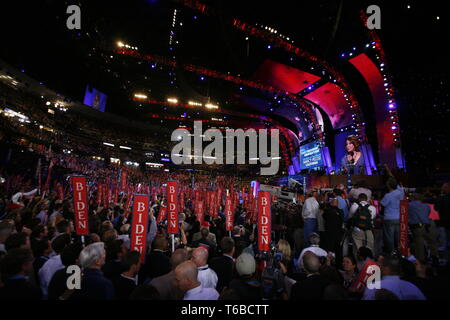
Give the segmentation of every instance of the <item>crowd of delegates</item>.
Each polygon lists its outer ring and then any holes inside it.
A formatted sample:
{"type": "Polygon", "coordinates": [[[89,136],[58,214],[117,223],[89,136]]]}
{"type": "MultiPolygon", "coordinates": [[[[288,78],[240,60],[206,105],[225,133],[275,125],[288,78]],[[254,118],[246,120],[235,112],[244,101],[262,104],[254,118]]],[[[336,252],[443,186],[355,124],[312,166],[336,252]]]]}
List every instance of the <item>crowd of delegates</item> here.
{"type": "MultiPolygon", "coordinates": [[[[445,289],[448,283],[448,245],[450,225],[449,185],[445,183],[439,193],[426,189],[416,189],[411,195],[391,176],[386,182],[385,190],[370,188],[362,181],[351,187],[339,185],[331,191],[309,190],[305,198],[293,205],[278,201],[272,205],[272,249],[266,253],[257,252],[257,229],[248,219],[246,209],[239,205],[235,213],[234,230],[230,233],[225,231],[223,206],[215,219],[206,214],[206,222],[201,226],[196,218],[192,199],[187,199],[180,215],[180,233],[177,237],[173,253],[165,224],[156,224],[163,196],[152,202],[147,239],[147,251],[142,258],[138,252],[130,251],[131,217],[125,218],[126,194],[121,194],[117,202],[104,207],[97,205],[95,192],[89,200],[89,235],[83,240],[74,233],[74,215],[70,189],[66,187],[63,200],[51,182],[46,193],[36,185],[36,163],[42,159],[42,172],[48,172],[48,164],[53,162],[53,176],[60,179],[71,173],[85,174],[92,181],[118,175],[118,167],[78,156],[55,152],[33,146],[33,151],[14,150],[0,170],[0,299],[106,299],[224,299],[276,299],[287,300],[310,299],[434,299],[445,298],[445,289]],[[361,291],[354,287],[359,274],[370,259],[380,265],[382,276],[381,289],[361,291]],[[409,198],[408,211],[410,252],[406,257],[398,254],[400,205],[406,194],[409,198]],[[82,268],[81,290],[69,290],[66,284],[75,264],[82,268]]],[[[129,183],[151,182],[161,184],[169,179],[169,173],[151,172],[128,168],[129,183]]],[[[211,175],[196,175],[195,182],[212,187],[220,181],[211,175]]],[[[191,182],[192,174],[170,173],[171,178],[184,185],[191,182]]]]}
{"type": "Polygon", "coordinates": [[[117,145],[129,146],[133,149],[127,153],[136,161],[146,160],[142,153],[143,149],[158,150],[170,150],[172,144],[170,139],[161,139],[161,134],[140,123],[140,129],[125,119],[118,126],[117,119],[111,120],[105,114],[101,120],[81,111],[70,110],[62,111],[52,105],[47,105],[45,99],[33,95],[22,89],[13,89],[0,81],[0,101],[2,105],[0,111],[0,138],[4,135],[18,139],[25,138],[36,143],[57,146],[62,149],[74,149],[78,152],[95,155],[108,153],[112,151],[103,145],[104,140],[117,145]],[[6,107],[20,113],[28,118],[27,122],[17,117],[7,117],[2,111],[6,107]],[[54,111],[53,115],[49,113],[49,109],[54,111]]]}
{"type": "MultiPolygon", "coordinates": [[[[341,184],[332,191],[309,190],[305,199],[296,204],[287,204],[280,201],[272,205],[272,244],[270,252],[258,252],[257,229],[247,218],[246,209],[239,205],[235,211],[233,232],[225,232],[225,218],[222,206],[217,217],[206,216],[202,225],[197,220],[191,198],[187,200],[179,215],[180,233],[175,237],[174,250],[164,221],[156,223],[163,198],[152,201],[148,224],[147,250],[142,258],[139,252],[130,250],[131,238],[131,217],[126,218],[122,200],[103,208],[95,202],[95,193],[90,200],[89,215],[89,235],[82,238],[74,233],[74,215],[71,196],[68,191],[62,201],[54,190],[41,195],[35,187],[18,185],[7,193],[2,183],[0,222],[0,299],[13,299],[84,300],[88,299],[183,300],[291,300],[350,299],[354,300],[443,299],[449,281],[448,246],[450,223],[450,184],[444,184],[439,195],[433,195],[426,190],[416,189],[409,197],[410,254],[403,256],[398,253],[400,205],[405,196],[405,189],[391,176],[387,181],[384,194],[370,189],[362,182],[350,188],[341,184]],[[381,288],[360,290],[356,286],[358,275],[369,260],[376,262],[381,270],[381,288]],[[81,267],[81,289],[69,289],[67,283],[74,270],[73,265],[81,267]]],[[[190,177],[179,175],[180,180],[190,177]]]]}

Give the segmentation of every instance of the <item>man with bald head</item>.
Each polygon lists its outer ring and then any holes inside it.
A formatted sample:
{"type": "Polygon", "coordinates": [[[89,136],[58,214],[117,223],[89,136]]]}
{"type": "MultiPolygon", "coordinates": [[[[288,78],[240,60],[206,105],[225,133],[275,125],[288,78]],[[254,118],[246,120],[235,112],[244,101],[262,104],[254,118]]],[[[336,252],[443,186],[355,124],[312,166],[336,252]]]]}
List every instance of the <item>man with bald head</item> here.
{"type": "Polygon", "coordinates": [[[297,282],[292,286],[290,300],[321,300],[323,297],[323,293],[325,289],[329,284],[329,281],[319,273],[321,266],[320,260],[317,255],[310,251],[304,253],[302,258],[303,262],[303,266],[306,272],[306,279],[297,282]]]}
{"type": "Polygon", "coordinates": [[[177,286],[184,294],[183,300],[218,300],[219,294],[215,289],[211,288],[204,288],[198,280],[198,272],[197,267],[195,263],[191,261],[185,261],[176,267],[175,272],[175,282],[177,286]]]}
{"type": "Polygon", "coordinates": [[[158,291],[160,295],[160,300],[181,300],[184,294],[175,284],[175,268],[182,263],[188,260],[188,250],[180,248],[174,251],[170,258],[170,262],[172,269],[172,271],[162,276],[153,279],[150,283],[158,291]]]}
{"type": "Polygon", "coordinates": [[[208,250],[203,247],[199,247],[194,249],[192,253],[191,261],[195,264],[198,270],[198,279],[202,284],[203,288],[211,288],[215,289],[217,285],[218,279],[216,272],[208,266],[207,262],[208,260],[208,250]]]}

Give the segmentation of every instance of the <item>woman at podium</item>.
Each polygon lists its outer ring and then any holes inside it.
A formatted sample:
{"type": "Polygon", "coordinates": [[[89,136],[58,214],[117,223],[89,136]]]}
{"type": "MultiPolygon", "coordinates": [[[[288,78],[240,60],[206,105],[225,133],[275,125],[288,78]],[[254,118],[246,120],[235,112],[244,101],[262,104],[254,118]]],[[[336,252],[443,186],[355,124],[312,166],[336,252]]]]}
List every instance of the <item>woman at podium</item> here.
{"type": "Polygon", "coordinates": [[[360,150],[360,143],[358,137],[353,135],[351,135],[346,138],[345,146],[347,154],[342,158],[341,165],[341,171],[346,174],[354,174],[356,175],[365,174],[365,161],[362,153],[360,150]]]}

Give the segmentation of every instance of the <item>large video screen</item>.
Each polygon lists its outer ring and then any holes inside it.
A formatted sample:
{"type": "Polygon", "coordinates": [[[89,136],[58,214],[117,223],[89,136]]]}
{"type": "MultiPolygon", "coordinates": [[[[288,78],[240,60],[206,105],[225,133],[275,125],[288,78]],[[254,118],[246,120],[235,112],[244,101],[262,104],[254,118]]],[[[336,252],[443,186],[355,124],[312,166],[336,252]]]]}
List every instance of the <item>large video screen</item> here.
{"type": "Polygon", "coordinates": [[[89,106],[99,111],[104,112],[105,110],[107,95],[88,85],[86,88],[86,91],[84,100],[84,104],[89,106]]]}
{"type": "Polygon", "coordinates": [[[301,146],[300,147],[300,166],[301,170],[306,169],[314,169],[318,168],[323,167],[323,161],[320,148],[319,147],[317,142],[312,142],[305,145],[301,146]]]}

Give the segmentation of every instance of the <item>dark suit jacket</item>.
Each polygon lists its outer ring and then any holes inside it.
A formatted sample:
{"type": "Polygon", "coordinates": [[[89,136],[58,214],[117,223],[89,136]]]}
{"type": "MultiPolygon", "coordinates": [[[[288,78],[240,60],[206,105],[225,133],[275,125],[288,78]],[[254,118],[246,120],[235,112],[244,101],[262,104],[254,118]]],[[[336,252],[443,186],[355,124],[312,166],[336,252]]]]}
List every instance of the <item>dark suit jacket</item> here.
{"type": "Polygon", "coordinates": [[[130,295],[136,287],[136,283],[131,280],[124,277],[120,275],[113,278],[112,281],[115,290],[116,298],[116,299],[121,300],[128,300],[130,295]]]}
{"type": "Polygon", "coordinates": [[[218,277],[218,280],[216,288],[220,294],[224,287],[228,287],[234,275],[234,268],[235,262],[229,257],[225,256],[221,256],[212,259],[209,265],[209,267],[215,271],[218,277]]]}
{"type": "Polygon", "coordinates": [[[262,288],[260,282],[251,283],[243,279],[233,279],[230,283],[230,290],[232,294],[224,300],[262,300],[262,288]]]}
{"type": "Polygon", "coordinates": [[[328,286],[329,282],[327,279],[320,275],[312,275],[301,281],[297,282],[292,286],[290,300],[319,300],[323,299],[323,294],[326,287],[328,286]]]}
{"type": "Polygon", "coordinates": [[[113,300],[115,297],[115,293],[113,285],[111,281],[104,276],[102,271],[94,269],[85,269],[83,275],[81,283],[81,290],[75,290],[73,294],[70,296],[69,300],[113,300]]]}
{"type": "Polygon", "coordinates": [[[61,269],[55,272],[55,273],[51,279],[48,289],[48,300],[59,300],[60,297],[65,293],[68,288],[67,287],[67,280],[69,276],[69,274],[67,274],[67,267],[63,268],[65,269],[61,269]]]}
{"type": "Polygon", "coordinates": [[[120,275],[124,270],[123,269],[122,262],[119,260],[109,260],[104,264],[102,268],[102,272],[103,272],[105,277],[111,280],[116,277],[120,275]]]}
{"type": "Polygon", "coordinates": [[[14,279],[10,280],[5,280],[4,287],[0,288],[0,301],[9,300],[40,300],[42,296],[41,290],[37,287],[32,284],[26,279],[14,279]]]}
{"type": "Polygon", "coordinates": [[[49,258],[44,256],[39,256],[41,257],[36,258],[34,262],[33,261],[33,266],[35,274],[35,278],[38,284],[39,282],[40,284],[40,280],[38,275],[39,271],[44,264],[49,260],[49,258]]]}
{"type": "Polygon", "coordinates": [[[171,270],[170,258],[164,253],[160,251],[151,251],[151,253],[147,255],[145,264],[142,269],[142,273],[140,273],[140,278],[145,281],[146,277],[152,279],[161,276],[170,272],[171,270]]]}

